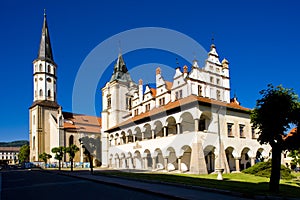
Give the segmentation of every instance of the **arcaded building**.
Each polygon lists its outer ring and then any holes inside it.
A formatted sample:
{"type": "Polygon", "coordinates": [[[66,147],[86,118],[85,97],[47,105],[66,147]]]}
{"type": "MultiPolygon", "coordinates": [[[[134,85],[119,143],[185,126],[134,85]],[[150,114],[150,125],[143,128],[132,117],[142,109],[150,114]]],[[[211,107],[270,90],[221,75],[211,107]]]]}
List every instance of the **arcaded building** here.
{"type": "Polygon", "coordinates": [[[168,81],[163,78],[163,73],[159,67],[152,73],[156,78],[156,86],[152,88],[148,85],[144,85],[141,78],[138,84],[133,81],[131,77],[121,54],[118,56],[111,79],[102,89],[103,106],[102,117],[102,142],[103,146],[102,155],[103,166],[119,169],[131,169],[175,171],[206,174],[213,172],[217,169],[223,169],[227,172],[239,171],[253,165],[258,161],[269,158],[271,148],[267,145],[260,145],[257,141],[256,131],[250,124],[250,109],[241,106],[236,97],[230,98],[230,83],[229,62],[224,58],[221,63],[216,48],[213,43],[203,67],[199,66],[198,61],[194,60],[192,66],[177,67],[174,71],[173,80],[168,81]]]}

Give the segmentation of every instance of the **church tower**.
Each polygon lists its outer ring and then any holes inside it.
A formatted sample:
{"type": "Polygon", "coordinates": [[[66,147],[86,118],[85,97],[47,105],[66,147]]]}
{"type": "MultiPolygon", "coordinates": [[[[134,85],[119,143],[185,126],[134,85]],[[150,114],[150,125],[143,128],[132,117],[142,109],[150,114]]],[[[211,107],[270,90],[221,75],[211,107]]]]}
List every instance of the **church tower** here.
{"type": "Polygon", "coordinates": [[[30,145],[30,161],[37,161],[39,154],[45,152],[49,154],[51,153],[51,146],[59,144],[58,134],[57,119],[58,115],[61,114],[61,107],[57,104],[56,89],[56,83],[57,79],[56,72],[57,66],[55,62],[54,62],[51,45],[46,13],[44,13],[44,18],[41,37],[39,47],[37,58],[33,62],[33,103],[29,109],[30,117],[29,123],[30,145]]]}

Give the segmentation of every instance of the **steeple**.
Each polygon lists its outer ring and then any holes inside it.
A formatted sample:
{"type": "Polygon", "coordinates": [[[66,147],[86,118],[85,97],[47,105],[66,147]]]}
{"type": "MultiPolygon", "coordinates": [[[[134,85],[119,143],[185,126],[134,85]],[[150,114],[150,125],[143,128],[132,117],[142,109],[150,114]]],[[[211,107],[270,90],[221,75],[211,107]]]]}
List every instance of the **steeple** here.
{"type": "Polygon", "coordinates": [[[127,82],[132,82],[132,80],[129,73],[121,53],[121,51],[118,56],[118,58],[114,66],[114,69],[113,74],[110,81],[114,81],[115,80],[127,82]]]}
{"type": "Polygon", "coordinates": [[[47,16],[45,10],[44,11],[44,19],[43,24],[41,37],[39,50],[38,53],[38,58],[36,59],[43,60],[54,63],[52,51],[51,45],[49,32],[47,22],[47,16]]]}

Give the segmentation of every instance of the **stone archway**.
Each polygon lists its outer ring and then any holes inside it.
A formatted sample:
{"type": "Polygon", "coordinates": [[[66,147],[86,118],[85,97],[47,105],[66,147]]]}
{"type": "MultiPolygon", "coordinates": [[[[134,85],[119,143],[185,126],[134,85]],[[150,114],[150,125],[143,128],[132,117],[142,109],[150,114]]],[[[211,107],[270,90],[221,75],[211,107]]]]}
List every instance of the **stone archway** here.
{"type": "Polygon", "coordinates": [[[183,172],[190,171],[190,167],[191,157],[192,150],[191,147],[186,145],[181,148],[184,152],[180,159],[180,163],[178,163],[178,165],[180,164],[179,168],[181,169],[179,170],[183,172]]]}
{"type": "Polygon", "coordinates": [[[144,169],[152,169],[153,162],[152,159],[150,151],[147,149],[144,151],[144,158],[143,156],[144,162],[144,169]]]}
{"type": "Polygon", "coordinates": [[[178,169],[178,165],[176,153],[174,148],[173,147],[169,147],[167,150],[168,155],[167,158],[167,169],[168,171],[172,171],[178,169]]]}
{"type": "Polygon", "coordinates": [[[251,166],[251,161],[250,157],[248,153],[250,152],[250,149],[247,147],[246,147],[242,150],[241,154],[240,165],[240,169],[241,171],[251,166]]]}
{"type": "Polygon", "coordinates": [[[215,153],[214,153],[216,148],[214,146],[210,145],[209,144],[206,148],[205,146],[204,152],[206,164],[208,173],[211,173],[215,171],[215,153]]]}
{"type": "Polygon", "coordinates": [[[180,118],[181,120],[180,126],[181,128],[181,133],[190,132],[196,131],[195,130],[195,120],[194,120],[192,115],[188,112],[186,112],[182,114],[180,118]]]}
{"type": "Polygon", "coordinates": [[[226,157],[228,164],[230,172],[235,171],[236,171],[236,163],[235,159],[233,155],[234,148],[232,147],[227,147],[225,151],[226,157]]]}
{"type": "Polygon", "coordinates": [[[134,154],[134,168],[137,169],[142,169],[142,159],[141,154],[137,149],[134,154]]]}

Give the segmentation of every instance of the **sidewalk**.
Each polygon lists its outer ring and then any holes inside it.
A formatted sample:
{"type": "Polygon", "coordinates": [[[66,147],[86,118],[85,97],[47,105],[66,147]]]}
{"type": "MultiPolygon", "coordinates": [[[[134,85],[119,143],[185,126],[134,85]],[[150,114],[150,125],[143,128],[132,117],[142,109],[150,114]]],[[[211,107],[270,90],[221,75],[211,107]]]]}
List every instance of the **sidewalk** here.
{"type": "MultiPolygon", "coordinates": [[[[156,182],[158,181],[134,180],[125,178],[105,176],[99,175],[91,175],[89,171],[75,171],[71,172],[67,171],[50,171],[53,173],[79,178],[96,182],[108,184],[126,188],[138,190],[144,192],[152,193],[174,199],[190,199],[192,200],[201,199],[230,200],[252,199],[255,197],[246,197],[240,193],[235,193],[230,191],[211,189],[195,186],[191,186],[176,184],[164,183],[156,182]]],[[[267,199],[265,198],[259,198],[262,199],[267,199]]]]}

